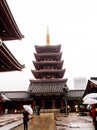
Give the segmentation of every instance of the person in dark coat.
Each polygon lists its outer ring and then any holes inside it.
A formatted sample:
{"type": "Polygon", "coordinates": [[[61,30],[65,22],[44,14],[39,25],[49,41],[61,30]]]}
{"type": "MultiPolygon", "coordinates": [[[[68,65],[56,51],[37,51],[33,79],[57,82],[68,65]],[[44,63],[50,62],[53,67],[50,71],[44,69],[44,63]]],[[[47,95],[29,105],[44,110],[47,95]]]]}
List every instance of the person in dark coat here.
{"type": "Polygon", "coordinates": [[[37,106],[37,115],[40,115],[40,108],[41,107],[37,106]]]}
{"type": "Polygon", "coordinates": [[[23,118],[24,130],[28,130],[28,124],[29,118],[29,114],[24,108],[23,113],[23,118]]]}

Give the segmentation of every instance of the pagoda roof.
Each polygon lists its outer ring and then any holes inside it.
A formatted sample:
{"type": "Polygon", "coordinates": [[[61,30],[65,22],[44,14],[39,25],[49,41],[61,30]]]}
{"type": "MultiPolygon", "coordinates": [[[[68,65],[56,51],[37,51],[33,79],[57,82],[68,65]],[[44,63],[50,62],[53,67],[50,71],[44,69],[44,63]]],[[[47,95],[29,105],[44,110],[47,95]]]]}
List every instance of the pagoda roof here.
{"type": "Polygon", "coordinates": [[[43,83],[54,82],[62,82],[67,83],[67,78],[65,79],[30,79],[30,83],[36,83],[39,82],[37,83],[45,82],[43,83]]]}
{"type": "Polygon", "coordinates": [[[20,64],[9,50],[6,45],[2,42],[0,44],[0,72],[14,71],[18,70],[21,71],[25,66],[20,64]]]}
{"type": "Polygon", "coordinates": [[[62,52],[58,52],[60,53],[34,53],[35,56],[57,56],[62,54],[62,52]]]}
{"type": "Polygon", "coordinates": [[[36,69],[39,70],[44,68],[44,67],[48,68],[49,67],[57,68],[58,69],[62,69],[62,66],[64,61],[63,60],[61,61],[40,61],[42,62],[33,61],[33,63],[36,69]]]}
{"type": "Polygon", "coordinates": [[[59,53],[61,48],[61,45],[52,45],[46,46],[48,45],[42,46],[35,45],[36,52],[39,53],[59,53]]]}
{"type": "Polygon", "coordinates": [[[52,59],[58,61],[61,59],[62,53],[62,52],[58,53],[39,53],[41,54],[37,53],[34,53],[34,55],[37,61],[45,60],[45,59],[49,57],[49,59],[52,59]]]}
{"type": "Polygon", "coordinates": [[[67,79],[63,79],[65,80],[37,80],[39,81],[35,80],[31,80],[30,83],[28,90],[31,94],[40,94],[45,95],[52,94],[55,95],[53,94],[58,95],[62,94],[65,92],[62,90],[66,89],[64,90],[68,90],[67,85],[66,86],[67,79]]]}
{"type": "Polygon", "coordinates": [[[15,21],[13,16],[7,3],[6,0],[0,0],[0,39],[4,40],[2,41],[10,40],[14,40],[19,39],[19,40],[23,38],[24,37],[21,33],[15,21]]]}
{"type": "Polygon", "coordinates": [[[56,69],[43,69],[41,70],[31,70],[36,79],[50,78],[54,77],[55,78],[63,78],[65,71],[65,69],[58,70],[56,69]]]}

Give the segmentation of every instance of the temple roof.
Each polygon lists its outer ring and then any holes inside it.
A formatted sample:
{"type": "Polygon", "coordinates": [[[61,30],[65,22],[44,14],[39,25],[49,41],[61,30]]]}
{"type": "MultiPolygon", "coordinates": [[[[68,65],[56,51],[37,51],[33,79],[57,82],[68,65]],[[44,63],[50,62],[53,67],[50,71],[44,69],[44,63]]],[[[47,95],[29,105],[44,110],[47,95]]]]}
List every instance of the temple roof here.
{"type": "Polygon", "coordinates": [[[12,101],[32,101],[33,100],[32,96],[31,98],[29,92],[25,91],[1,91],[0,94],[3,94],[12,101]]]}
{"type": "Polygon", "coordinates": [[[90,93],[97,93],[97,79],[96,81],[94,80],[88,80],[85,91],[83,95],[83,97],[90,93]]]}
{"type": "Polygon", "coordinates": [[[72,99],[76,98],[84,96],[83,95],[85,90],[69,90],[67,94],[68,99],[72,99]]]}
{"type": "Polygon", "coordinates": [[[21,33],[16,23],[12,14],[6,1],[7,0],[0,0],[0,39],[4,40],[2,41],[10,40],[14,40],[19,39],[19,40],[23,38],[24,37],[21,33]]]}
{"type": "Polygon", "coordinates": [[[44,61],[48,59],[49,57],[49,60],[54,61],[52,60],[57,61],[59,61],[61,59],[62,53],[62,52],[58,53],[39,53],[41,54],[37,53],[34,53],[34,55],[36,59],[36,61],[44,61]]]}
{"type": "Polygon", "coordinates": [[[35,45],[36,52],[39,53],[59,53],[61,49],[61,45],[52,45],[46,46],[48,45],[42,46],[35,45]]]}
{"type": "Polygon", "coordinates": [[[52,94],[55,95],[53,94],[58,95],[62,94],[65,92],[62,90],[66,89],[67,92],[68,89],[66,84],[67,80],[68,79],[63,79],[65,80],[40,80],[36,81],[38,80],[34,80],[32,81],[31,79],[30,85],[28,89],[28,91],[32,94],[39,94],[48,95],[52,94]]]}
{"type": "Polygon", "coordinates": [[[63,64],[63,60],[61,61],[56,61],[58,62],[54,61],[43,61],[39,62],[33,61],[34,67],[35,65],[36,70],[38,70],[46,68],[49,69],[47,68],[60,69],[58,70],[62,69],[63,64]]]}
{"type": "Polygon", "coordinates": [[[18,70],[21,71],[25,66],[20,64],[9,50],[6,45],[2,42],[0,44],[0,72],[14,71],[18,70]]]}
{"type": "Polygon", "coordinates": [[[35,78],[38,79],[49,78],[47,79],[52,78],[63,78],[65,71],[65,69],[59,70],[54,69],[50,69],[46,70],[48,69],[44,69],[42,70],[31,70],[35,78]]]}

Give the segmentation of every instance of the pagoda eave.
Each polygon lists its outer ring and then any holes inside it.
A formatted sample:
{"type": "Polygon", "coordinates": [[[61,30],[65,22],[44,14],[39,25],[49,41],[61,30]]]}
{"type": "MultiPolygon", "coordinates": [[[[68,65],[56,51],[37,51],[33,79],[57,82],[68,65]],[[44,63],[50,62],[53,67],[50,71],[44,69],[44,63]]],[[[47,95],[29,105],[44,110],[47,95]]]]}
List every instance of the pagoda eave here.
{"type": "Polygon", "coordinates": [[[39,62],[37,61],[33,61],[34,64],[56,64],[63,63],[63,60],[59,61],[43,61],[39,62]]]}
{"type": "Polygon", "coordinates": [[[55,53],[59,53],[61,48],[61,45],[54,45],[52,46],[48,45],[50,46],[44,45],[46,46],[41,46],[35,45],[36,52],[39,53],[50,53],[48,52],[52,53],[50,52],[55,53]]]}
{"type": "Polygon", "coordinates": [[[60,60],[62,56],[62,52],[58,53],[39,53],[41,54],[37,53],[34,53],[35,59],[38,61],[43,61],[48,59],[48,58],[52,60],[60,61],[60,60]]]}
{"type": "Polygon", "coordinates": [[[67,83],[68,78],[67,80],[67,78],[63,79],[39,79],[33,80],[35,79],[31,80],[33,79],[28,80],[31,82],[29,83],[36,83],[39,82],[37,83],[46,82],[44,83],[51,82],[62,82],[67,83]]]}
{"type": "Polygon", "coordinates": [[[50,78],[63,78],[65,71],[65,69],[61,70],[53,70],[53,69],[49,71],[49,69],[47,70],[38,70],[40,71],[36,70],[31,70],[33,74],[36,79],[50,78]]]}
{"type": "Polygon", "coordinates": [[[33,61],[34,67],[35,65],[36,70],[39,70],[45,68],[49,68],[50,66],[56,69],[57,67],[58,70],[62,69],[63,63],[65,61],[61,60],[63,61],[43,61],[39,62],[37,61],[33,61]]]}
{"type": "Polygon", "coordinates": [[[60,53],[34,53],[35,56],[52,56],[50,55],[55,56],[62,55],[62,52],[58,52],[60,53]]]}
{"type": "Polygon", "coordinates": [[[56,73],[65,72],[66,69],[56,70],[58,69],[49,69],[51,70],[47,69],[44,69],[40,70],[31,70],[32,72],[37,73],[56,73]]]}

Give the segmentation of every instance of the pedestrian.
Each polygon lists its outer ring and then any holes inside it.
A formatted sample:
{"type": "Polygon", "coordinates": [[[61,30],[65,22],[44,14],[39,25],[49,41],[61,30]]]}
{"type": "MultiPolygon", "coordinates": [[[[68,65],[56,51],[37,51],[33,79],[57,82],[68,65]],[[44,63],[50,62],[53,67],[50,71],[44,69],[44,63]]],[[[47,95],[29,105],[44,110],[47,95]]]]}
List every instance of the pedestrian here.
{"type": "Polygon", "coordinates": [[[37,106],[37,115],[40,115],[40,108],[41,107],[37,106]]]}
{"type": "Polygon", "coordinates": [[[8,114],[8,109],[5,109],[5,114],[8,114]]]}
{"type": "Polygon", "coordinates": [[[29,114],[24,108],[23,113],[23,118],[24,130],[28,130],[28,124],[29,118],[29,114]]]}
{"type": "Polygon", "coordinates": [[[93,124],[95,126],[95,130],[97,130],[97,112],[94,104],[92,104],[92,108],[91,109],[90,114],[92,118],[93,124]]]}

